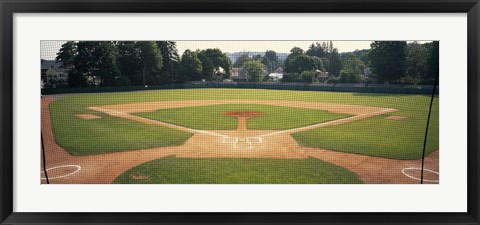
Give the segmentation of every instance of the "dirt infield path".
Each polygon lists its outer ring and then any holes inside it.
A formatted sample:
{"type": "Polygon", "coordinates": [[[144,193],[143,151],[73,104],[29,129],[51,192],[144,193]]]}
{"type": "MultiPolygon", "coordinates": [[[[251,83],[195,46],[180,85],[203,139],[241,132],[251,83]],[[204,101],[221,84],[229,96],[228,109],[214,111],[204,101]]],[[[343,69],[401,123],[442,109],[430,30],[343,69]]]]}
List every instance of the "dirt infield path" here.
{"type": "MultiPolygon", "coordinates": [[[[50,183],[93,184],[105,184],[110,183],[119,175],[131,168],[140,164],[162,157],[176,153],[178,147],[168,147],[134,151],[113,153],[88,156],[72,156],[55,142],[52,130],[48,105],[55,99],[44,97],[42,100],[42,132],[44,141],[47,169],[60,166],[73,165],[80,166],[81,170],[72,175],[61,178],[50,177],[50,183]]],[[[42,183],[46,183],[46,179],[41,179],[42,183]]],[[[51,170],[52,174],[56,172],[51,170]]]]}
{"type": "MultiPolygon", "coordinates": [[[[406,168],[421,168],[421,160],[398,160],[375,157],[356,154],[338,152],[313,148],[304,148],[307,155],[338,165],[356,173],[365,183],[380,184],[400,184],[419,183],[419,181],[408,177],[401,171],[406,168]]],[[[436,171],[439,172],[439,150],[436,150],[425,158],[425,169],[436,171]]],[[[438,180],[438,175],[429,173],[425,173],[424,178],[428,180],[438,180]]],[[[414,176],[420,178],[419,170],[412,171],[414,172],[404,171],[414,176]]],[[[424,182],[427,183],[439,183],[437,182],[424,182]]]]}
{"type": "MultiPolygon", "coordinates": [[[[396,111],[396,109],[317,103],[278,101],[264,101],[230,100],[213,101],[209,100],[153,102],[89,107],[89,109],[105,113],[109,115],[149,124],[154,124],[191,133],[194,135],[181,146],[165,147],[88,156],[72,156],[55,142],[52,130],[48,106],[54,99],[43,97],[42,102],[42,129],[46,153],[47,168],[70,165],[79,166],[80,170],[71,175],[55,179],[51,179],[49,183],[93,183],[97,184],[110,183],[118,176],[127,170],[140,164],[162,157],[174,154],[178,157],[198,158],[202,157],[265,158],[306,158],[310,156],[344,167],[358,174],[365,183],[418,183],[418,181],[404,175],[401,169],[419,166],[419,160],[396,160],[317,149],[301,147],[290,135],[292,133],[327,126],[336,125],[396,111]],[[136,116],[129,113],[154,111],[163,107],[168,108],[211,105],[209,104],[262,104],[327,110],[331,112],[355,115],[350,117],[300,128],[279,131],[259,130],[250,130],[246,129],[247,118],[241,119],[237,130],[198,130],[136,116]]],[[[427,167],[438,172],[438,151],[428,156],[426,163],[427,167]]],[[[48,172],[54,175],[54,171],[48,172]]]]}

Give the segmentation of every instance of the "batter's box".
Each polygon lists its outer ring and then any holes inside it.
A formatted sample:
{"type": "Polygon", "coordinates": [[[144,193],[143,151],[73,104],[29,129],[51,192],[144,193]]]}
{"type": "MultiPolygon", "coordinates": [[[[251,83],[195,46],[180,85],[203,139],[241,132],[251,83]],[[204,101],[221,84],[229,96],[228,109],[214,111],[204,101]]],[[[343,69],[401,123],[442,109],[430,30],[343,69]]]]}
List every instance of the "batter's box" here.
{"type": "Polygon", "coordinates": [[[222,143],[238,143],[239,140],[237,139],[239,138],[233,137],[223,137],[222,143]]]}
{"type": "Polygon", "coordinates": [[[248,137],[250,138],[246,138],[246,142],[249,143],[263,143],[263,138],[261,137],[248,137]]]}
{"type": "Polygon", "coordinates": [[[222,142],[223,143],[233,144],[233,148],[237,148],[239,143],[245,143],[247,144],[249,149],[253,149],[254,147],[253,143],[254,144],[259,143],[263,143],[263,138],[261,137],[250,137],[246,138],[230,137],[223,137],[222,142]]]}

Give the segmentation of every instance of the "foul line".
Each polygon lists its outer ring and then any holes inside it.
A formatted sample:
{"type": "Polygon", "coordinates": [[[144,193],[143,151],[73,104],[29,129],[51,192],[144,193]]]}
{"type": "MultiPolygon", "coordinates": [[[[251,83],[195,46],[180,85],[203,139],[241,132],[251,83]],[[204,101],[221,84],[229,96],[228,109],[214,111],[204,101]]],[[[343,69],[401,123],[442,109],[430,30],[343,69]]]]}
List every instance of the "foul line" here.
{"type": "MultiPolygon", "coordinates": [[[[175,129],[193,133],[205,134],[224,138],[223,143],[224,143],[225,138],[234,138],[227,135],[219,134],[214,132],[189,128],[177,125],[159,121],[137,116],[122,112],[95,107],[89,107],[88,109],[105,113],[112,116],[129,119],[140,122],[146,122],[151,124],[155,124],[175,129]]],[[[254,138],[260,138],[277,135],[284,134],[289,134],[304,131],[326,126],[333,125],[337,125],[349,122],[371,117],[387,113],[399,111],[396,109],[384,109],[375,112],[357,115],[350,117],[340,119],[311,125],[303,127],[279,131],[278,131],[258,136],[254,138]]]]}
{"type": "Polygon", "coordinates": [[[327,126],[332,125],[337,125],[345,123],[375,116],[387,113],[398,111],[399,110],[393,109],[384,109],[382,110],[365,114],[361,114],[354,116],[340,119],[311,125],[303,127],[290,129],[286,130],[278,131],[258,136],[260,137],[264,137],[282,134],[286,134],[285,133],[289,134],[298,132],[327,126]]]}
{"type": "Polygon", "coordinates": [[[89,109],[105,113],[109,115],[117,117],[124,118],[140,122],[146,122],[163,126],[192,133],[197,133],[204,134],[221,137],[228,137],[230,136],[219,134],[214,132],[189,128],[177,125],[159,121],[137,116],[122,112],[111,110],[95,107],[89,107],[89,109]]]}

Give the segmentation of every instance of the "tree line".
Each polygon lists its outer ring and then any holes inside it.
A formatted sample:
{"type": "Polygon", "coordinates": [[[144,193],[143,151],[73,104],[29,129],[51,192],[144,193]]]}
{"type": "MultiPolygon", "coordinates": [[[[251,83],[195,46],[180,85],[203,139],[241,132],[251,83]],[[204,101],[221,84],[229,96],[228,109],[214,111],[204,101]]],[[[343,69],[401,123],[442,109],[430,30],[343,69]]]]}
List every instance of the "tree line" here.
{"type": "Polygon", "coordinates": [[[186,50],[180,58],[176,46],[176,42],[169,41],[69,41],[64,43],[57,54],[56,60],[63,63],[64,67],[69,69],[68,82],[68,87],[107,86],[152,85],[158,85],[179,82],[205,80],[210,81],[228,79],[231,73],[232,64],[230,59],[218,49],[209,49],[193,51],[186,50]]]}
{"type": "Polygon", "coordinates": [[[414,42],[408,43],[405,41],[375,41],[370,44],[370,49],[358,50],[351,52],[341,53],[333,46],[332,42],[321,42],[313,43],[307,51],[297,47],[292,48],[289,55],[285,61],[284,68],[285,73],[282,81],[287,82],[319,82],[316,71],[328,71],[329,77],[323,82],[336,83],[380,83],[384,84],[388,83],[401,84],[433,84],[439,70],[439,41],[423,43],[414,42]]]}
{"type": "Polygon", "coordinates": [[[285,60],[280,62],[274,50],[267,50],[263,56],[259,54],[251,57],[247,54],[242,54],[232,63],[229,57],[219,49],[215,48],[193,51],[188,49],[180,56],[177,51],[176,42],[172,41],[70,41],[63,44],[57,55],[56,60],[63,63],[64,67],[69,68],[68,81],[69,87],[146,85],[157,85],[177,82],[196,81],[222,81],[231,78],[233,68],[240,68],[239,75],[248,77],[249,81],[255,82],[268,81],[268,74],[279,71],[283,72],[283,82],[292,82],[371,83],[432,84],[437,76],[439,67],[439,42],[424,43],[399,41],[375,41],[371,43],[370,49],[358,50],[351,52],[341,53],[334,47],[332,42],[320,42],[312,43],[306,51],[298,47],[293,47],[285,60]],[[321,80],[318,76],[319,72],[328,72],[328,78],[321,80]]]}

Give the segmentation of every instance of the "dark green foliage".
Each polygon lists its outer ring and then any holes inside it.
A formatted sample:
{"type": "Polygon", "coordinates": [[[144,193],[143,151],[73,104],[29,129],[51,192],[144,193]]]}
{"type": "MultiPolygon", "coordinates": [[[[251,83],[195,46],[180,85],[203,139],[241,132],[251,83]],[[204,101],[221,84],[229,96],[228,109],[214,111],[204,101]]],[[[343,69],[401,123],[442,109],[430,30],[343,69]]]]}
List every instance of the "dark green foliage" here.
{"type": "Polygon", "coordinates": [[[406,58],[406,53],[407,43],[404,41],[374,41],[371,45],[371,49],[368,56],[370,60],[371,65],[375,74],[377,74],[379,82],[399,82],[401,78],[405,76],[406,58]]]}
{"type": "Polygon", "coordinates": [[[299,80],[303,82],[312,83],[319,80],[316,79],[317,72],[315,71],[304,71],[300,74],[299,79],[299,80]]]}
{"type": "Polygon", "coordinates": [[[142,85],[143,83],[142,68],[142,64],[140,56],[140,52],[136,45],[136,42],[132,41],[121,41],[116,43],[117,48],[118,52],[118,58],[117,56],[118,63],[122,76],[128,77],[132,85],[142,85]]]}
{"type": "Polygon", "coordinates": [[[261,63],[257,61],[249,61],[244,64],[244,68],[250,81],[255,82],[257,82],[262,81],[265,75],[264,72],[264,65],[261,63]]]}
{"type": "Polygon", "coordinates": [[[162,84],[163,80],[160,74],[160,71],[163,67],[163,58],[160,50],[157,45],[154,41],[140,41],[136,42],[136,46],[139,50],[139,54],[142,67],[143,84],[162,84]]]}
{"type": "Polygon", "coordinates": [[[285,63],[285,71],[288,72],[300,73],[304,71],[311,70],[320,70],[324,71],[325,70],[321,59],[317,57],[313,56],[310,56],[303,54],[296,56],[285,63]]]}
{"type": "Polygon", "coordinates": [[[86,80],[85,76],[76,70],[71,70],[68,75],[68,87],[75,88],[88,86],[87,80],[86,80]]]}
{"type": "Polygon", "coordinates": [[[220,49],[216,48],[214,49],[208,49],[202,50],[198,52],[198,57],[202,63],[202,79],[209,81],[217,80],[229,77],[231,73],[232,63],[230,59],[225,55],[227,54],[222,53],[220,49]],[[222,67],[226,72],[226,73],[223,77],[219,77],[215,72],[218,67],[222,67]]]}
{"type": "Polygon", "coordinates": [[[171,83],[177,81],[178,68],[180,59],[176,46],[176,42],[174,41],[156,41],[157,45],[162,55],[163,65],[162,69],[160,71],[160,77],[159,84],[167,83],[171,83]]]}
{"type": "Polygon", "coordinates": [[[284,73],[283,76],[282,80],[280,81],[285,82],[300,82],[300,74],[298,73],[284,73]]]}
{"type": "Polygon", "coordinates": [[[340,75],[340,72],[343,66],[340,56],[337,49],[334,49],[328,58],[329,62],[328,70],[327,70],[331,76],[336,76],[340,75]]]}
{"type": "Polygon", "coordinates": [[[130,86],[131,84],[130,79],[126,76],[120,76],[116,78],[116,85],[119,86],[130,86]]]}
{"type": "Polygon", "coordinates": [[[365,67],[362,61],[357,57],[353,54],[350,54],[346,61],[345,60],[344,66],[340,73],[341,81],[349,83],[355,83],[359,82],[363,80],[363,72],[365,68],[365,67]]]}
{"type": "Polygon", "coordinates": [[[90,77],[90,82],[92,85],[94,77],[100,78],[100,85],[105,86],[111,86],[115,85],[116,77],[120,75],[120,71],[117,65],[117,55],[116,48],[113,42],[107,41],[81,41],[77,43],[77,48],[78,54],[75,60],[74,66],[77,71],[81,73],[85,76],[90,77]]]}
{"type": "Polygon", "coordinates": [[[328,42],[320,42],[312,43],[309,48],[306,52],[307,55],[311,56],[315,56],[321,58],[327,58],[330,53],[334,50],[332,41],[328,42]]]}
{"type": "Polygon", "coordinates": [[[75,60],[75,58],[77,55],[77,43],[73,41],[69,41],[65,43],[64,43],[61,48],[57,54],[56,61],[58,62],[62,62],[64,67],[67,68],[72,68],[74,64],[75,60]]]}
{"type": "Polygon", "coordinates": [[[196,52],[193,52],[187,49],[183,54],[179,65],[178,73],[179,73],[177,77],[178,81],[197,81],[201,80],[202,74],[202,62],[199,60],[196,52]]]}
{"type": "Polygon", "coordinates": [[[437,76],[438,76],[439,70],[439,42],[437,41],[432,41],[434,42],[424,44],[428,50],[429,54],[428,55],[426,70],[426,72],[424,76],[423,77],[423,81],[424,83],[433,85],[437,76]]]}
{"type": "Polygon", "coordinates": [[[278,66],[278,58],[276,52],[272,50],[269,50],[265,52],[265,56],[262,59],[262,64],[264,64],[266,69],[268,73],[272,73],[278,66]]]}
{"type": "Polygon", "coordinates": [[[233,67],[241,67],[245,64],[244,63],[249,61],[252,60],[248,55],[249,54],[245,53],[243,54],[238,57],[233,65],[233,67]]]}

